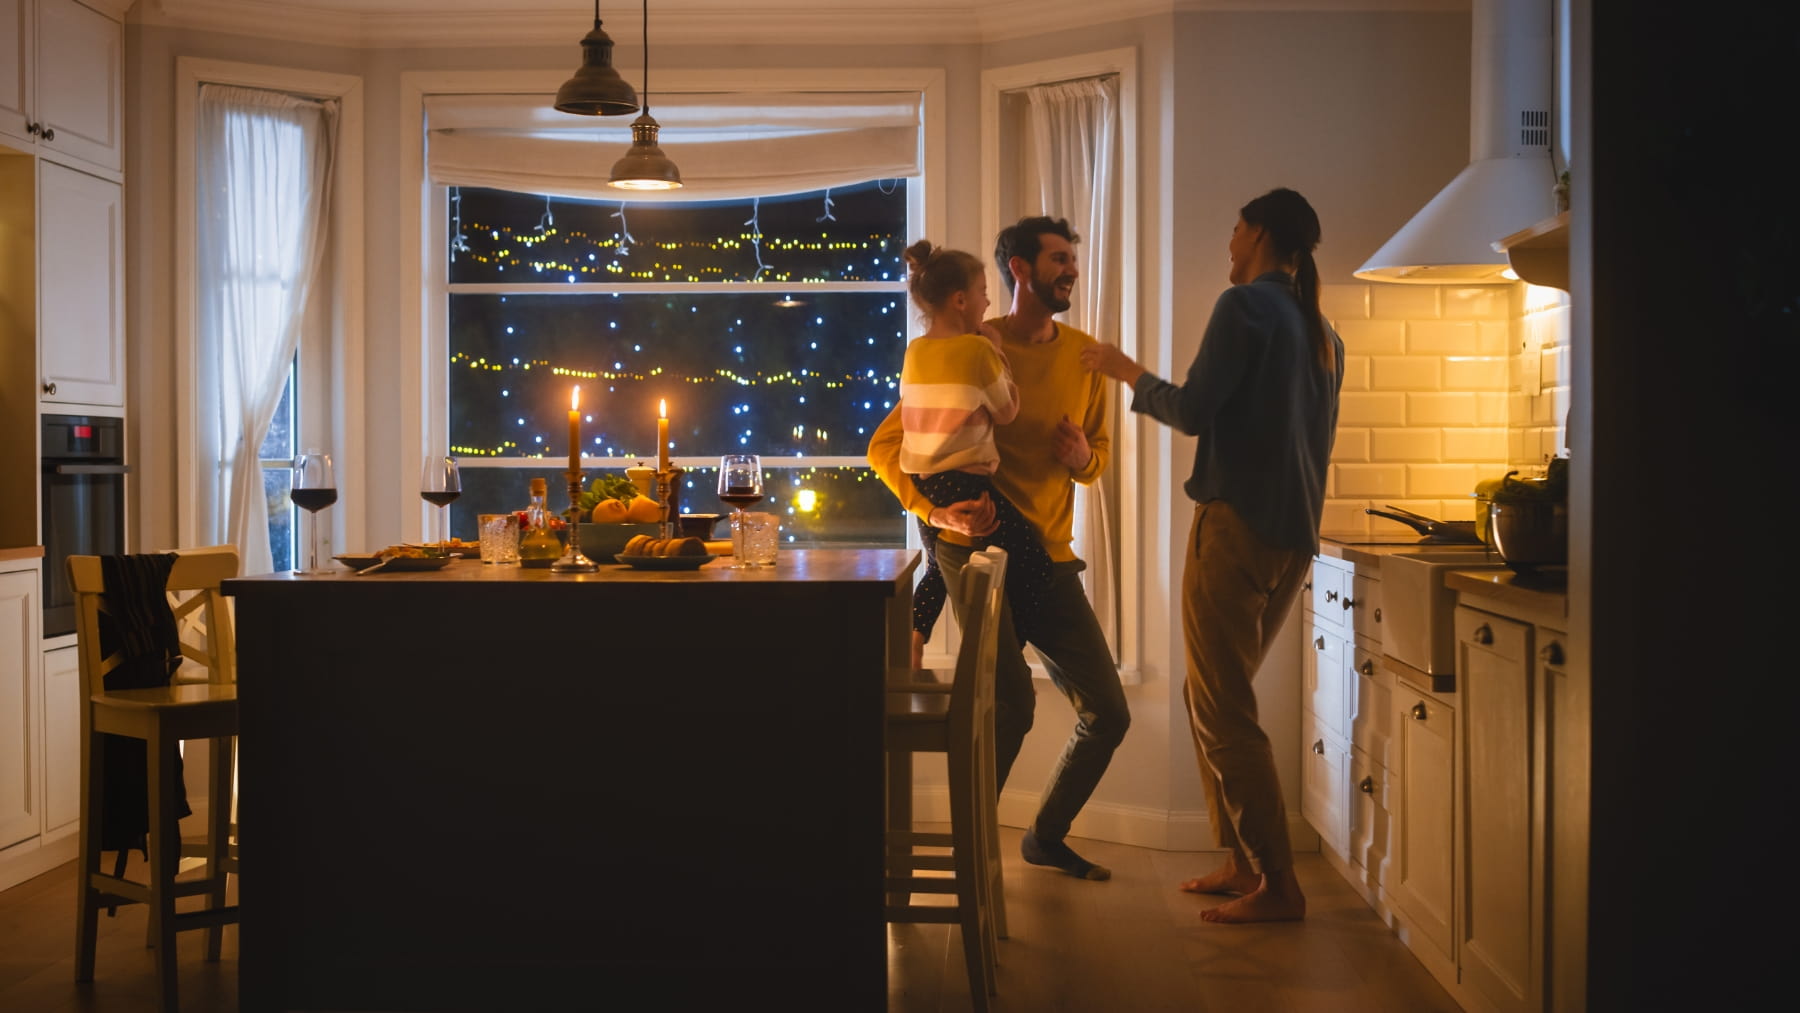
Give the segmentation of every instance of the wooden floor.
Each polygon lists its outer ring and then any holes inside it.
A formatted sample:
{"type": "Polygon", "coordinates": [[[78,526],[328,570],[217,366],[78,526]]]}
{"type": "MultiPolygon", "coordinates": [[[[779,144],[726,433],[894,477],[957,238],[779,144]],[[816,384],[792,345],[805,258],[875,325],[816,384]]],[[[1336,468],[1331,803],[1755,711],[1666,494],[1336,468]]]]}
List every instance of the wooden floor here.
{"type": "MultiPolygon", "coordinates": [[[[1309,897],[1309,919],[1298,924],[1221,927],[1201,922],[1197,913],[1216,900],[1179,893],[1174,884],[1214,866],[1215,856],[1071,840],[1083,855],[1114,870],[1110,882],[1086,882],[1025,864],[1017,857],[1019,830],[1004,829],[1010,939],[1001,942],[996,1013],[1438,1013],[1455,1013],[1459,1009],[1396,938],[1317,854],[1302,854],[1297,871],[1309,897]]],[[[136,1013],[154,1010],[154,971],[145,944],[145,912],[140,905],[102,920],[95,982],[73,983],[74,865],[70,863],[0,894],[0,1010],[9,1013],[136,1013]]],[[[971,1009],[957,930],[949,926],[908,925],[889,928],[889,1013],[960,1013],[971,1009]]],[[[179,943],[182,1009],[191,1013],[236,1013],[236,929],[230,928],[220,963],[205,963],[203,933],[182,933],[179,943]]],[[[765,997],[762,1007],[782,1008],[778,997],[765,997]]]]}

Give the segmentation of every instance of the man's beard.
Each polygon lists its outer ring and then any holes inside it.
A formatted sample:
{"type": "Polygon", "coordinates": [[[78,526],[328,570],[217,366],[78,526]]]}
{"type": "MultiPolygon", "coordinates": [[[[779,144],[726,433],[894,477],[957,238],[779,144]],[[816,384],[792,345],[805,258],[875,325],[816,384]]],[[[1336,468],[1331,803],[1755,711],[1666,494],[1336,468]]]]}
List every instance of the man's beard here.
{"type": "Polygon", "coordinates": [[[1071,304],[1070,300],[1059,296],[1056,291],[1059,278],[1048,281],[1034,278],[1031,287],[1033,294],[1047,307],[1054,313],[1060,313],[1068,310],[1071,304]]]}

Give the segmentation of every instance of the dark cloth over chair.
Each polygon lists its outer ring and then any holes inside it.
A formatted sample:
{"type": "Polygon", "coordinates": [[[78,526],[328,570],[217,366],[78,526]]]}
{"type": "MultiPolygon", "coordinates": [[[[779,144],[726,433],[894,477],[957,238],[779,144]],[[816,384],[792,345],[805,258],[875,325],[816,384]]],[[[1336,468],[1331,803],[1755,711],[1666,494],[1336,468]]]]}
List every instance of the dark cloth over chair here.
{"type": "MultiPolygon", "coordinates": [[[[168,686],[182,662],[180,635],[165,589],[177,556],[173,553],[101,556],[105,610],[99,614],[100,656],[109,657],[116,651],[122,653],[121,663],[104,677],[104,689],[111,691],[168,686]]],[[[103,807],[100,836],[102,851],[146,850],[149,823],[146,743],[139,739],[103,734],[103,807]]],[[[178,818],[191,815],[177,758],[174,810],[178,818]]]]}

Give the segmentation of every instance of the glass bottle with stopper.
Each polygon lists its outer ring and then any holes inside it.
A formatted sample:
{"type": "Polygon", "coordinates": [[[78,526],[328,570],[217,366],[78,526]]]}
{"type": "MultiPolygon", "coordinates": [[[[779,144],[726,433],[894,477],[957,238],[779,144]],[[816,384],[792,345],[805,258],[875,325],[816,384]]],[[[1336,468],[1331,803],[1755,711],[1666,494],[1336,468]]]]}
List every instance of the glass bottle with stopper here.
{"type": "Polygon", "coordinates": [[[541,477],[535,477],[530,480],[531,500],[526,512],[519,552],[521,566],[527,568],[548,568],[563,555],[563,547],[551,528],[552,516],[546,505],[547,497],[547,480],[541,477]]]}

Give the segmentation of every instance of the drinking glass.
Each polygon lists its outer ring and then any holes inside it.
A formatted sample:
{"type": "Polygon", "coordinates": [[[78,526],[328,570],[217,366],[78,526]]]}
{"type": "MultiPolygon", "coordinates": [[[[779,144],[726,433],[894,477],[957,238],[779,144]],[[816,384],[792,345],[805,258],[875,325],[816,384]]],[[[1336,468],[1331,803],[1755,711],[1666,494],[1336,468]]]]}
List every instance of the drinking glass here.
{"type": "Polygon", "coordinates": [[[437,538],[428,540],[441,546],[448,541],[447,506],[461,495],[460,473],[455,460],[447,456],[428,457],[422,466],[421,485],[421,495],[424,500],[438,508],[437,538]]]}
{"type": "Polygon", "coordinates": [[[317,512],[335,503],[338,496],[333,465],[330,455],[315,449],[310,449],[293,461],[289,500],[309,513],[310,547],[306,572],[321,573],[318,562],[319,538],[317,512]]]}
{"type": "Polygon", "coordinates": [[[754,454],[729,454],[721,457],[718,482],[718,498],[734,509],[732,524],[734,543],[732,568],[746,568],[752,565],[744,560],[742,528],[746,508],[762,500],[764,493],[762,473],[759,456],[754,454]]]}

